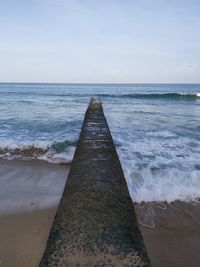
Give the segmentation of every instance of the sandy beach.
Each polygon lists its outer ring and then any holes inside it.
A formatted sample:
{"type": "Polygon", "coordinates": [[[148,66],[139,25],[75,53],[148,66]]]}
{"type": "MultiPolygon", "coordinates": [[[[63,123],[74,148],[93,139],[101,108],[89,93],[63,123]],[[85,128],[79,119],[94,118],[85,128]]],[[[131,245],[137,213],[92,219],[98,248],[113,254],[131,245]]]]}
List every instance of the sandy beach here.
{"type": "Polygon", "coordinates": [[[149,204],[135,205],[135,209],[137,214],[137,218],[142,232],[150,260],[153,267],[200,267],[200,255],[199,251],[200,245],[200,204],[188,203],[177,201],[170,204],[162,203],[153,203],[149,204]]]}
{"type": "MultiPolygon", "coordinates": [[[[62,194],[69,170],[68,165],[62,165],[52,164],[42,161],[0,160],[0,262],[0,266],[11,267],[37,267],[42,256],[57,207],[62,194]]],[[[170,204],[164,203],[149,203],[135,205],[138,220],[143,236],[150,260],[153,267],[200,267],[200,256],[199,252],[200,242],[200,205],[196,203],[186,203],[177,201],[170,204]]]]}
{"type": "Polygon", "coordinates": [[[0,265],[7,267],[34,267],[38,266],[40,260],[44,250],[48,236],[59,201],[62,195],[69,169],[69,167],[65,165],[58,165],[36,160],[35,161],[5,160],[0,160],[0,245],[0,265]]]}

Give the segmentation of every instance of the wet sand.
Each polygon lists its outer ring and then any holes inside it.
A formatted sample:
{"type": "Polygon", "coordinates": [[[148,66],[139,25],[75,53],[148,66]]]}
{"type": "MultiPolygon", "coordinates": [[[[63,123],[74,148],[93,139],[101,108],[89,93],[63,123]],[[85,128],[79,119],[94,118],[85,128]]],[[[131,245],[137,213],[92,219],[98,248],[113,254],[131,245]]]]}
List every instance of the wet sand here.
{"type": "Polygon", "coordinates": [[[200,267],[200,204],[185,203],[177,201],[171,204],[164,203],[135,205],[137,216],[151,263],[153,267],[200,267]]]}
{"type": "Polygon", "coordinates": [[[69,170],[69,166],[51,164],[43,161],[26,161],[14,160],[10,161],[4,160],[0,160],[0,266],[11,267],[34,267],[38,266],[44,250],[55,213],[61,197],[69,170]]]}
{"type": "MultiPolygon", "coordinates": [[[[56,165],[41,161],[0,160],[0,266],[11,267],[36,267],[39,263],[46,245],[47,239],[59,201],[62,194],[68,173],[70,167],[63,165],[56,165]]],[[[153,267],[200,267],[200,204],[185,203],[177,201],[171,204],[161,203],[156,203],[135,205],[138,220],[144,239],[147,250],[153,267]]]]}

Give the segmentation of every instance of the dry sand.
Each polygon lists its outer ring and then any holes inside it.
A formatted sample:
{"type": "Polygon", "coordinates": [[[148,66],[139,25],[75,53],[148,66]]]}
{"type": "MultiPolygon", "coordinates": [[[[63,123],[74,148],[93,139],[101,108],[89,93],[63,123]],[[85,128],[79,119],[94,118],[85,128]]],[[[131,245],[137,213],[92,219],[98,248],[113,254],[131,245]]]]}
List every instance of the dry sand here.
{"type": "Polygon", "coordinates": [[[164,203],[135,205],[137,216],[152,266],[153,267],[200,267],[200,204],[177,202],[169,204],[164,203]]]}
{"type": "Polygon", "coordinates": [[[56,165],[41,161],[26,161],[14,160],[10,161],[4,160],[0,160],[0,266],[9,267],[37,267],[42,256],[53,220],[60,199],[62,194],[68,173],[69,167],[62,165],[56,165]]]}

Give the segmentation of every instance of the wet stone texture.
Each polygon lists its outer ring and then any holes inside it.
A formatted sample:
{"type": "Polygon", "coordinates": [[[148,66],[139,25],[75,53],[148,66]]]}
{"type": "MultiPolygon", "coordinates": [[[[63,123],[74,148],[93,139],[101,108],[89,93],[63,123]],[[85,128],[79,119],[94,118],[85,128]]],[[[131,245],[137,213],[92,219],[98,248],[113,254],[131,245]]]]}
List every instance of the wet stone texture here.
{"type": "Polygon", "coordinates": [[[54,221],[43,257],[39,267],[50,266],[54,267],[77,266],[95,266],[100,267],[117,266],[150,266],[142,236],[139,230],[134,209],[127,187],[123,173],[109,129],[103,113],[102,105],[99,99],[92,98],[86,113],[82,129],[70,171],[62,197],[54,221]]]}

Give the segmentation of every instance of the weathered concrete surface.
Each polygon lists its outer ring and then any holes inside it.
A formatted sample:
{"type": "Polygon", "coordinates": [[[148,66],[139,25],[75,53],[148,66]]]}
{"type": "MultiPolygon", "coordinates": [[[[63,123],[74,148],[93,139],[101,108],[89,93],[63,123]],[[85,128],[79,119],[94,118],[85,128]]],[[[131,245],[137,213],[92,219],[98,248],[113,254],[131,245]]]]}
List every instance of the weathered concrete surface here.
{"type": "Polygon", "coordinates": [[[103,112],[100,100],[96,99],[92,99],[86,113],[82,129],[73,161],[62,198],[54,221],[47,245],[40,267],[49,266],[55,267],[60,266],[138,266],[150,266],[141,234],[138,227],[133,205],[130,197],[121,167],[110,132],[105,118],[103,112]]]}

